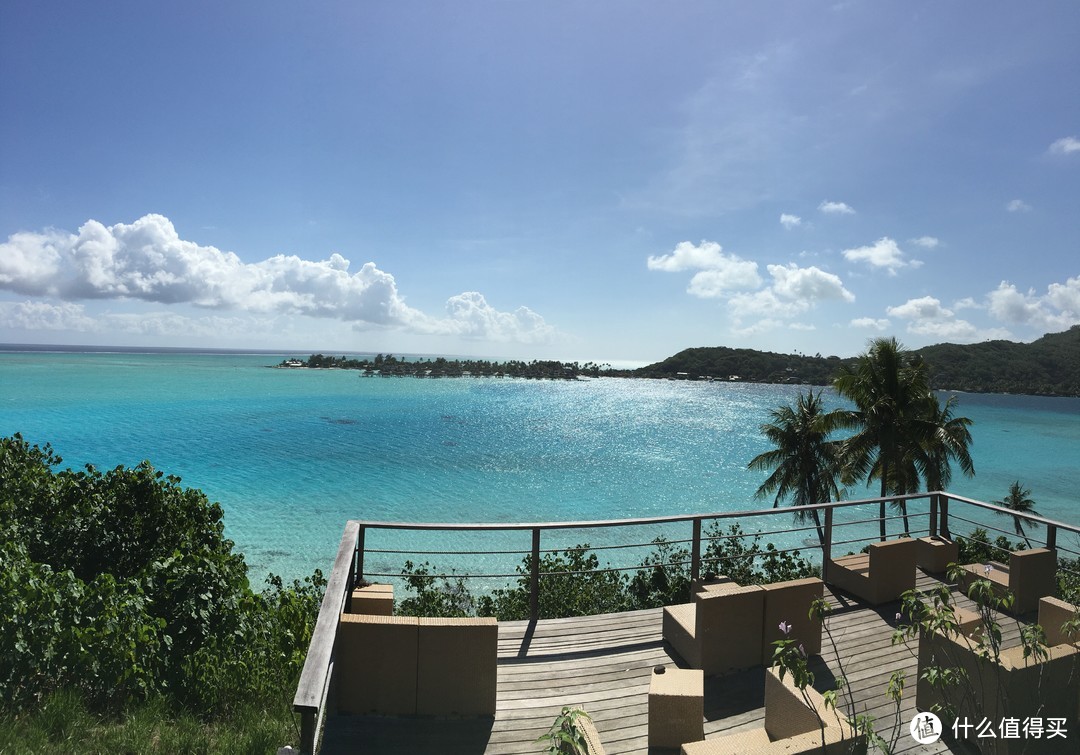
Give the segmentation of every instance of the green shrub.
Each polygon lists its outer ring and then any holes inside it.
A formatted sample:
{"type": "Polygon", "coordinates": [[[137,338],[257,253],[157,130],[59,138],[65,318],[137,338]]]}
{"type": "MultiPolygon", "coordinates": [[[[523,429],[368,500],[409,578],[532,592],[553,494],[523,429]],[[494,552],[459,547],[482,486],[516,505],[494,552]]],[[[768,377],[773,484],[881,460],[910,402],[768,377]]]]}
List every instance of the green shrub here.
{"type": "Polygon", "coordinates": [[[1023,550],[1028,546],[1022,541],[1013,542],[1003,535],[999,535],[991,544],[987,530],[983,528],[977,528],[968,535],[957,538],[958,548],[958,564],[985,563],[989,561],[1007,562],[1009,552],[1017,550],[1023,550]]]}
{"type": "Polygon", "coordinates": [[[650,608],[687,602],[690,600],[690,567],[691,555],[689,549],[676,547],[663,537],[657,537],[653,542],[655,549],[642,560],[641,566],[645,567],[634,572],[627,586],[629,606],[634,609],[650,608]]]}
{"type": "Polygon", "coordinates": [[[398,615],[438,617],[463,617],[475,615],[477,603],[461,577],[434,576],[431,572],[431,566],[428,561],[418,566],[407,560],[401,574],[405,577],[406,588],[416,593],[415,597],[406,598],[398,602],[395,608],[398,615]]]}
{"type": "Polygon", "coordinates": [[[132,469],[121,467],[102,473],[90,466],[81,471],[55,470],[63,461],[48,447],[31,446],[18,435],[0,440],[0,625],[0,712],[32,712],[46,733],[53,731],[49,711],[68,706],[72,695],[91,713],[114,717],[160,705],[207,720],[228,718],[252,707],[278,711],[271,727],[280,734],[282,717],[288,718],[288,701],[301,669],[326,582],[320,573],[288,587],[273,575],[261,595],[250,588],[245,561],[224,536],[221,506],[209,502],[201,491],[181,488],[179,478],[164,475],[145,462],[132,469]]]}
{"type": "MultiPolygon", "coordinates": [[[[622,572],[600,567],[598,557],[590,551],[588,544],[580,544],[561,552],[544,553],[540,558],[539,615],[544,618],[578,616],[620,611],[627,609],[626,578],[622,572]]],[[[494,590],[490,596],[481,596],[478,601],[479,616],[494,616],[500,620],[528,619],[530,615],[530,590],[532,557],[530,553],[516,569],[520,575],[515,586],[494,590]]]]}
{"type": "Polygon", "coordinates": [[[821,575],[820,567],[801,556],[799,551],[779,551],[772,542],[761,546],[761,534],[748,535],[738,524],[731,524],[725,534],[718,522],[714,522],[703,536],[708,542],[703,558],[703,570],[728,577],[740,585],[766,584],[821,575]]]}

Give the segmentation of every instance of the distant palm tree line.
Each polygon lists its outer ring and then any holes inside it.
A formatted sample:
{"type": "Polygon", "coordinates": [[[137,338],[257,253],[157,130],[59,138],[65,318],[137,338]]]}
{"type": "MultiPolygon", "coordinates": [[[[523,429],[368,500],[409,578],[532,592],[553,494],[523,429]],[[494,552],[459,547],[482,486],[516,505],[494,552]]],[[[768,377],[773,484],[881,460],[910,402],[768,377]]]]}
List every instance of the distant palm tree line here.
{"type": "MultiPolygon", "coordinates": [[[[972,420],[955,415],[955,396],[942,403],[930,387],[928,367],[921,358],[908,351],[892,337],[872,340],[867,351],[850,364],[842,365],[833,383],[837,393],[855,406],[826,412],[819,391],[799,395],[794,405],[775,409],[760,430],[775,447],[755,457],[748,465],[751,470],[772,470],[757,491],[757,497],[773,497],[774,508],[787,498],[797,507],[840,499],[843,488],[863,481],[880,484],[880,537],[886,538],[886,503],[887,497],[943,489],[950,483],[954,462],[966,476],[974,476],[974,466],[969,451],[972,420]],[[831,438],[837,432],[849,432],[843,440],[831,438]]],[[[911,532],[905,500],[894,503],[903,516],[905,532],[911,532]]],[[[819,518],[815,509],[813,518],[823,541],[819,518]]],[[[1023,535],[1019,519],[1015,520],[1018,533],[1023,535]]],[[[803,512],[796,513],[797,520],[805,520],[803,512]]]]}

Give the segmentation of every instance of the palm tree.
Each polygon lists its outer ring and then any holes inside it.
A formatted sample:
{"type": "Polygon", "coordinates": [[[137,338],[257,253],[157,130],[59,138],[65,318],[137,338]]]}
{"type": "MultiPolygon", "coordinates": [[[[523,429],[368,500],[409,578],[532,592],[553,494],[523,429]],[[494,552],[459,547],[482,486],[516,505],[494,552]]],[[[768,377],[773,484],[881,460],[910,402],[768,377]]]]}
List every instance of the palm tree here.
{"type": "Polygon", "coordinates": [[[972,442],[969,428],[973,422],[969,418],[952,416],[957,397],[950,397],[943,406],[935,395],[931,394],[932,400],[927,403],[926,415],[919,423],[921,440],[914,450],[916,467],[925,479],[927,492],[940,491],[947,488],[952,478],[952,462],[956,461],[962,472],[969,477],[974,476],[974,465],[968,449],[972,442]]]}
{"type": "Polygon", "coordinates": [[[1012,516],[1014,521],[1015,532],[1024,539],[1028,547],[1032,548],[1032,543],[1023,529],[1023,522],[1033,527],[1037,523],[1025,514],[1040,516],[1039,512],[1034,509],[1035,502],[1030,497],[1031,490],[1024,488],[1017,479],[1010,486],[1008,495],[1002,500],[995,503],[1014,512],[1012,516]]]}
{"type": "MultiPolygon", "coordinates": [[[[812,390],[805,394],[799,393],[794,407],[784,406],[770,411],[772,422],[761,425],[761,432],[776,447],[757,456],[747,464],[749,469],[772,472],[756,491],[756,496],[762,498],[775,494],[773,508],[777,507],[780,501],[790,497],[795,507],[817,504],[839,499],[840,492],[837,481],[841,474],[840,442],[827,440],[839,417],[835,411],[826,414],[820,392],[815,395],[812,390]]],[[[810,511],[822,545],[825,540],[818,509],[810,511]]],[[[808,512],[796,510],[796,521],[805,521],[808,512]]]]}
{"type": "MultiPolygon", "coordinates": [[[[845,484],[864,478],[880,481],[880,537],[886,539],[885,500],[886,496],[914,492],[918,485],[918,472],[912,450],[918,443],[917,419],[927,414],[926,407],[931,397],[927,368],[920,358],[910,353],[893,337],[872,340],[866,354],[860,355],[854,367],[844,366],[834,381],[835,390],[855,404],[855,410],[846,412],[839,424],[856,432],[844,442],[845,484]]],[[[910,532],[906,504],[900,500],[899,507],[903,514],[905,531],[910,532]]]]}

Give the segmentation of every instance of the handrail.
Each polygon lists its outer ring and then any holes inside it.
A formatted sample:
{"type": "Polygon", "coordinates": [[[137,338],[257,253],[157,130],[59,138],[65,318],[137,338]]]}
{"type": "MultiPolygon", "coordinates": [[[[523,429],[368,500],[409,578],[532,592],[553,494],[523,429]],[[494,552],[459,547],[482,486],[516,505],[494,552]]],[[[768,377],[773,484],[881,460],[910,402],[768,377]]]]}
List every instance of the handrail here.
{"type": "Polygon", "coordinates": [[[301,735],[300,750],[305,753],[316,753],[319,733],[326,708],[325,704],[332,672],[336,637],[339,618],[346,605],[353,582],[355,558],[360,526],[356,521],[349,521],[346,525],[334,564],[330,574],[293,703],[293,710],[301,715],[301,735]]]}
{"type": "MultiPolygon", "coordinates": [[[[294,711],[301,715],[301,752],[316,753],[334,663],[334,647],[340,614],[347,608],[351,589],[364,575],[365,543],[367,530],[394,530],[460,532],[531,532],[531,549],[515,551],[488,551],[483,553],[509,554],[522,553],[530,558],[528,577],[531,619],[539,619],[539,584],[546,574],[540,571],[540,553],[552,552],[541,549],[541,532],[549,531],[687,523],[692,525],[691,537],[676,542],[690,543],[690,579],[699,579],[703,560],[702,543],[710,540],[702,531],[701,522],[789,515],[795,512],[822,512],[823,544],[811,546],[822,550],[822,577],[826,579],[833,546],[878,539],[878,535],[847,540],[834,537],[839,528],[877,522],[878,518],[838,521],[834,515],[838,510],[875,504],[926,499],[929,507],[908,515],[923,520],[913,531],[949,535],[949,504],[957,503],[1008,516],[1019,514],[1008,508],[940,491],[832,502],[798,507],[786,507],[742,511],[687,514],[614,520],[519,523],[450,523],[349,520],[346,525],[323,600],[293,704],[294,711]]],[[[1025,519],[1047,528],[1046,547],[1055,550],[1058,530],[1080,534],[1080,527],[1036,515],[1021,514],[1025,519]]],[[[816,525],[786,530],[771,530],[759,533],[747,532],[749,536],[813,530],[816,525]]],[[[475,578],[517,576],[521,575],[453,574],[458,577],[475,578]]],[[[371,550],[377,553],[406,553],[410,551],[371,550]]],[[[644,567],[640,566],[614,569],[621,572],[644,567]]],[[[638,543],[611,547],[642,547],[638,543]]]]}
{"type": "MultiPolygon", "coordinates": [[[[698,513],[622,519],[569,521],[565,522],[507,523],[402,522],[398,521],[354,520],[363,528],[418,530],[482,531],[513,531],[559,529],[578,529],[645,525],[687,522],[697,519],[722,519],[791,514],[795,507],[776,508],[722,512],[698,513]]],[[[823,510],[878,503],[883,499],[874,498],[829,502],[798,507],[799,511],[823,510]]],[[[886,502],[920,499],[937,494],[925,492],[884,497],[886,502]]],[[[978,504],[980,502],[963,499],[967,502],[978,504]]]]}

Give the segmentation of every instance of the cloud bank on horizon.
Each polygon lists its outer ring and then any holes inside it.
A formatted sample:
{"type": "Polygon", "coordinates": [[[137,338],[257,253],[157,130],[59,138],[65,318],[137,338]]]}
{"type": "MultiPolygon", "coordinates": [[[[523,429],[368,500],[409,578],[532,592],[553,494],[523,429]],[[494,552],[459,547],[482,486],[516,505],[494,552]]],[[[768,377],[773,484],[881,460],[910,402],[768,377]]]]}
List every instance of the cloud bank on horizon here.
{"type": "Polygon", "coordinates": [[[132,332],[164,335],[215,331],[225,325],[240,326],[240,319],[215,316],[204,321],[159,313],[148,318],[106,314],[98,318],[90,317],[79,302],[90,300],[136,300],[159,305],[189,304],[199,308],[267,317],[296,315],[345,321],[357,328],[389,328],[426,335],[452,335],[499,342],[547,343],[557,332],[538,314],[523,306],[512,312],[497,312],[479,292],[463,292],[447,300],[445,317],[433,317],[407,305],[392,275],[369,261],[350,273],[350,262],[335,252],[326,260],[313,261],[281,254],[253,263],[245,263],[236,254],[182,239],[168,218],[152,213],[127,224],[106,225],[90,219],[75,234],[54,230],[15,233],[0,245],[0,289],[38,299],[0,305],[0,323],[12,328],[101,332],[118,328],[132,332]]]}
{"type": "Polygon", "coordinates": [[[1,3],[0,104],[11,117],[0,119],[0,342],[410,353],[648,363],[691,346],[723,345],[771,351],[853,355],[877,334],[895,335],[911,348],[942,341],[1030,340],[1080,323],[1080,99],[1061,96],[1061,71],[1080,70],[1080,16],[1073,0],[997,6],[973,16],[963,5],[782,0],[770,5],[689,0],[674,9],[632,0],[619,8],[557,0],[547,4],[424,4],[424,13],[396,4],[329,2],[315,8],[239,0],[206,8],[196,21],[183,7],[158,3],[105,15],[91,4],[66,4],[61,25],[46,3],[1,3]]]}

